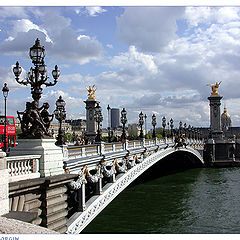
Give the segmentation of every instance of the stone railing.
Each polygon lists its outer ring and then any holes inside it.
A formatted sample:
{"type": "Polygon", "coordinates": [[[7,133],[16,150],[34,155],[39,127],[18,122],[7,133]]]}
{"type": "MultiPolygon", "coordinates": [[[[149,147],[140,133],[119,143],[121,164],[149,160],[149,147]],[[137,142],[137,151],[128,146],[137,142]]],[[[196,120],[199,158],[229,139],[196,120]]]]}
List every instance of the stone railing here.
{"type": "MultiPolygon", "coordinates": [[[[68,147],[68,159],[73,159],[92,156],[95,155],[99,155],[114,152],[118,152],[123,151],[129,149],[134,149],[144,147],[148,147],[161,144],[169,144],[175,141],[174,140],[173,138],[165,138],[160,139],[156,138],[157,139],[147,139],[139,140],[127,141],[124,143],[120,142],[106,143],[102,142],[101,144],[86,145],[80,146],[74,146],[68,147]]],[[[195,140],[189,139],[185,139],[187,140],[186,142],[190,143],[192,147],[203,147],[202,145],[202,141],[195,140]]]]}
{"type": "Polygon", "coordinates": [[[9,182],[13,182],[21,180],[29,179],[38,178],[40,177],[39,168],[39,161],[41,157],[41,155],[27,155],[23,156],[18,156],[6,157],[7,164],[7,168],[9,173],[9,182]]]}

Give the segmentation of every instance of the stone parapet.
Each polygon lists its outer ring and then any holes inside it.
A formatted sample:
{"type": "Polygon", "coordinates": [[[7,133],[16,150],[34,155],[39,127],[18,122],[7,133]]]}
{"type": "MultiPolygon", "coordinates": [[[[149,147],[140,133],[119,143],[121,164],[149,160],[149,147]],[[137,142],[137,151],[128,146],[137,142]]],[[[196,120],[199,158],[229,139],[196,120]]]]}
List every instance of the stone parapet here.
{"type": "Polygon", "coordinates": [[[5,158],[6,154],[4,152],[0,151],[0,215],[3,215],[9,212],[9,198],[8,200],[9,188],[8,186],[9,182],[9,176],[5,158]]]}
{"type": "Polygon", "coordinates": [[[62,174],[64,173],[63,164],[63,151],[61,147],[55,145],[55,139],[19,139],[18,142],[19,142],[18,146],[12,149],[9,156],[35,155],[37,154],[41,155],[41,157],[39,163],[39,169],[41,177],[45,177],[57,175],[62,174]]]}

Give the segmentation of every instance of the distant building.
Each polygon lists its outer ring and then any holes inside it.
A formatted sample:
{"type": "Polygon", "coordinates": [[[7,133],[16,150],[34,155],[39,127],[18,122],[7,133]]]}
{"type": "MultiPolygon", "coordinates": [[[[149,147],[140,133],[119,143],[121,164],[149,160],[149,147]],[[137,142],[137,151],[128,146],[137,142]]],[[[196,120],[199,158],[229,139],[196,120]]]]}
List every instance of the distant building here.
{"type": "Polygon", "coordinates": [[[69,124],[70,125],[71,125],[72,134],[73,132],[77,135],[81,135],[82,136],[86,131],[86,120],[84,119],[72,119],[70,120],[65,120],[65,122],[69,124]]]}
{"type": "Polygon", "coordinates": [[[221,116],[221,126],[223,131],[227,131],[230,127],[232,127],[231,117],[230,116],[228,112],[227,111],[226,107],[224,107],[224,111],[221,116]]]}
{"type": "Polygon", "coordinates": [[[111,108],[111,128],[115,128],[114,129],[119,127],[120,125],[120,120],[119,122],[120,116],[119,109],[117,108],[111,108]]]}

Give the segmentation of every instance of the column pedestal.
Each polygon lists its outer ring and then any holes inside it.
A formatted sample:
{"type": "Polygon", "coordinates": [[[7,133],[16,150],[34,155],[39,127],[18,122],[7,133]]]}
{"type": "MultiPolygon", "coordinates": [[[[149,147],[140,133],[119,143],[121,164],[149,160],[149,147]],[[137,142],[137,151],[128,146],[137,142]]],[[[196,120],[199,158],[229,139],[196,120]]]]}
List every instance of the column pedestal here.
{"type": "Polygon", "coordinates": [[[39,164],[39,169],[41,177],[44,177],[57,175],[62,174],[64,173],[63,164],[63,152],[61,147],[55,145],[56,140],[54,139],[20,139],[18,140],[18,144],[16,147],[12,148],[10,152],[10,156],[32,155],[41,155],[41,156],[39,164]]]}

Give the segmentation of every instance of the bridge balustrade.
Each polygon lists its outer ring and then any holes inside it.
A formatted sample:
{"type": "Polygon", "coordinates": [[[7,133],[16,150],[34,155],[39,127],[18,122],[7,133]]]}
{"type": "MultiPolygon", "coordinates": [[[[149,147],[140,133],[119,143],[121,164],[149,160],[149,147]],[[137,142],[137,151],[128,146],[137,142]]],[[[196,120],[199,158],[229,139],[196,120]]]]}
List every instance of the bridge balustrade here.
{"type": "Polygon", "coordinates": [[[21,180],[29,179],[38,178],[40,177],[39,168],[39,161],[41,157],[41,155],[27,155],[25,156],[18,156],[6,157],[8,172],[9,170],[9,182],[13,182],[21,180]]]}

